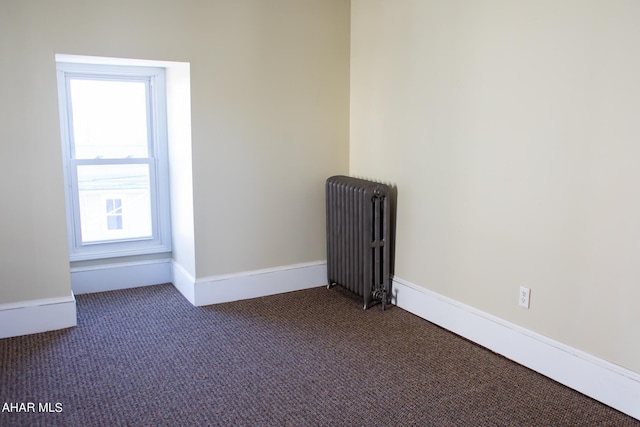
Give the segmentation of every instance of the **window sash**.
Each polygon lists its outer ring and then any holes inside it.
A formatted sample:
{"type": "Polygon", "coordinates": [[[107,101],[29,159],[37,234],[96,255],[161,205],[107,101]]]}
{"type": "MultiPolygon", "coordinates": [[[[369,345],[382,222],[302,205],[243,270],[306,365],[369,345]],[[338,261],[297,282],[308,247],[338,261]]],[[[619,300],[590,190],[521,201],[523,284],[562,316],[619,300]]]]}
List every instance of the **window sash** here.
{"type": "MultiPolygon", "coordinates": [[[[72,105],[72,96],[71,85],[72,81],[93,81],[118,83],[138,83],[144,85],[145,93],[146,149],[147,154],[136,156],[134,158],[154,157],[155,146],[154,141],[154,129],[153,125],[156,120],[154,116],[153,95],[152,87],[153,77],[144,76],[140,77],[126,76],[96,75],[90,75],[75,73],[65,73],[66,94],[68,102],[69,150],[69,154],[71,158],[76,158],[89,159],[92,157],[77,156],[78,146],[76,136],[73,110],[72,105]]],[[[102,158],[128,158],[126,157],[116,157],[102,156],[102,158]]]]}
{"type": "MultiPolygon", "coordinates": [[[[70,159],[69,163],[71,171],[71,180],[75,184],[72,188],[72,198],[74,219],[73,224],[73,235],[75,247],[92,246],[96,247],[95,251],[99,249],[98,245],[106,245],[122,243],[129,243],[130,247],[135,242],[146,242],[150,245],[157,244],[159,239],[157,237],[159,233],[159,220],[160,214],[159,210],[157,181],[154,177],[157,175],[156,168],[156,159],[70,159]],[[78,167],[85,166],[96,166],[106,165],[147,165],[149,174],[149,188],[151,224],[151,237],[134,237],[114,239],[99,241],[83,241],[81,215],[80,209],[81,191],[79,184],[78,171],[78,167]]],[[[145,243],[137,243],[136,246],[141,246],[145,243]]]]}

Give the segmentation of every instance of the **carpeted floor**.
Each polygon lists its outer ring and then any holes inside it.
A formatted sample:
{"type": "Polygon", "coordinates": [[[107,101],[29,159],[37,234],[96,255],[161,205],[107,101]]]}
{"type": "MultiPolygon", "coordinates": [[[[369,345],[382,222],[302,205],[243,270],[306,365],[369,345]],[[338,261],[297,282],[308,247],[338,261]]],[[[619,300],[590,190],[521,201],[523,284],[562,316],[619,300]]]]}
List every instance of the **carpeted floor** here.
{"type": "Polygon", "coordinates": [[[77,296],[78,327],[66,330],[0,340],[0,405],[33,402],[36,412],[0,412],[0,425],[95,426],[153,426],[168,425],[276,426],[640,426],[640,422],[395,307],[381,313],[378,306],[364,312],[359,301],[340,289],[319,288],[257,299],[197,308],[190,305],[170,284],[149,287],[77,296]]]}

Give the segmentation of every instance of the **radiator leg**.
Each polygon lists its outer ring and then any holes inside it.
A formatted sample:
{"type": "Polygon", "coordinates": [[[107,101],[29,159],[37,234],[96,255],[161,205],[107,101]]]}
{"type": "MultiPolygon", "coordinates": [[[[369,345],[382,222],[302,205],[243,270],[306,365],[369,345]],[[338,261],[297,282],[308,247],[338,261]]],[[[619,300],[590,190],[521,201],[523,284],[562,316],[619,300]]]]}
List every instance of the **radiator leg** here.
{"type": "Polygon", "coordinates": [[[380,301],[382,305],[382,311],[385,311],[386,307],[386,305],[390,303],[389,294],[389,293],[387,289],[384,285],[379,287],[373,292],[373,297],[376,301],[380,301]]]}
{"type": "Polygon", "coordinates": [[[336,285],[336,284],[334,281],[333,283],[329,283],[327,286],[327,289],[331,289],[332,287],[336,285]]]}

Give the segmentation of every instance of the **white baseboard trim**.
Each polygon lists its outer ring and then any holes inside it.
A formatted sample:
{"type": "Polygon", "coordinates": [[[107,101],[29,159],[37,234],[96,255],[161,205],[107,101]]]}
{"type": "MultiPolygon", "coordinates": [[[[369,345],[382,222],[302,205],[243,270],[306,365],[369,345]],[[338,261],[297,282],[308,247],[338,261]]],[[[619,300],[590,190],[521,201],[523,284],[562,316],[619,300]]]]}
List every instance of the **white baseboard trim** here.
{"type": "MultiPolygon", "coordinates": [[[[194,284],[192,296],[190,289],[180,291],[196,306],[201,306],[271,295],[322,286],[326,284],[326,261],[313,262],[293,265],[245,272],[226,275],[213,276],[197,279],[194,284]]],[[[178,285],[179,290],[182,285],[178,285]]]]}
{"type": "Polygon", "coordinates": [[[0,338],[5,338],[44,332],[73,327],[77,325],[76,301],[73,294],[67,297],[53,298],[36,300],[4,304],[0,304],[0,338]]]}
{"type": "Polygon", "coordinates": [[[393,302],[399,307],[483,346],[516,362],[635,418],[640,420],[640,374],[629,370],[526,329],[401,279],[394,277],[392,286],[393,302]]]}
{"type": "Polygon", "coordinates": [[[139,261],[83,267],[75,267],[71,269],[71,287],[74,293],[78,295],[80,294],[100,292],[139,287],[167,283],[172,281],[171,259],[139,261]]]}
{"type": "Polygon", "coordinates": [[[171,264],[172,270],[172,274],[173,278],[172,282],[174,286],[192,305],[196,305],[195,300],[195,284],[196,280],[185,268],[174,260],[173,260],[171,264]]]}

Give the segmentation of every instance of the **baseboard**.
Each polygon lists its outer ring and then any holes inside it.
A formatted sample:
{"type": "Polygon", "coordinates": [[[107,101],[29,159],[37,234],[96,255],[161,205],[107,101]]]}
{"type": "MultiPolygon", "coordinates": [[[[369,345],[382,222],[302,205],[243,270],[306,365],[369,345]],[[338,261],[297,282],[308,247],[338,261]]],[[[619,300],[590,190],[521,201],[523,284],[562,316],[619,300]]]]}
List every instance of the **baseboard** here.
{"type": "Polygon", "coordinates": [[[196,305],[195,298],[195,284],[196,280],[185,268],[174,260],[171,264],[172,270],[172,274],[173,278],[172,282],[174,286],[192,305],[196,305]]]}
{"type": "Polygon", "coordinates": [[[53,298],[36,300],[5,304],[0,304],[0,338],[5,338],[44,332],[77,326],[76,302],[73,294],[67,297],[53,298]]]}
{"type": "Polygon", "coordinates": [[[314,262],[238,273],[227,275],[213,276],[197,279],[194,284],[193,301],[186,295],[191,295],[189,290],[181,291],[195,306],[201,306],[265,296],[305,289],[326,285],[326,261],[314,262]]]}
{"type": "Polygon", "coordinates": [[[635,418],[640,420],[640,374],[629,370],[526,329],[401,279],[394,278],[392,288],[394,303],[401,308],[481,345],[516,362],[635,418]]]}
{"type": "Polygon", "coordinates": [[[137,261],[113,264],[108,264],[93,266],[77,267],[71,268],[71,287],[74,293],[78,295],[80,294],[100,292],[131,288],[172,282],[172,277],[171,260],[167,259],[155,260],[137,261]]]}

